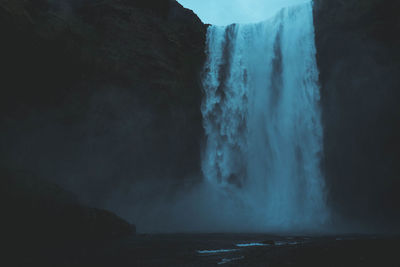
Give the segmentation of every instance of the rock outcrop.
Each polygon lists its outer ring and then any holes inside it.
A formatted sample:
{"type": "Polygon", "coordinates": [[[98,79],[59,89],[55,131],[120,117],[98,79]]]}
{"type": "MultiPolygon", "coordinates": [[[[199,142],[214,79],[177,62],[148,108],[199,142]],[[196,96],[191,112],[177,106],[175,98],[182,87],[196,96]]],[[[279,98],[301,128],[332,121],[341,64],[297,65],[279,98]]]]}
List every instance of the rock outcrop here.
{"type": "Polygon", "coordinates": [[[322,90],[322,99],[323,121],[325,133],[325,153],[324,168],[328,181],[329,201],[334,211],[353,221],[359,221],[361,226],[383,229],[381,225],[397,227],[400,217],[399,209],[400,169],[400,141],[400,109],[397,102],[400,97],[400,27],[400,18],[398,14],[400,2],[395,0],[314,0],[317,54],[322,90]]]}
{"type": "Polygon", "coordinates": [[[31,264],[45,266],[54,266],[54,264],[45,264],[46,261],[56,259],[56,262],[62,262],[67,256],[69,252],[79,256],[80,251],[132,236],[135,232],[135,227],[111,212],[105,210],[90,208],[80,204],[75,195],[62,189],[58,186],[28,174],[19,172],[10,172],[6,170],[1,170],[0,183],[2,226],[1,231],[2,241],[7,247],[5,254],[0,261],[10,266],[23,266],[31,264]]]}

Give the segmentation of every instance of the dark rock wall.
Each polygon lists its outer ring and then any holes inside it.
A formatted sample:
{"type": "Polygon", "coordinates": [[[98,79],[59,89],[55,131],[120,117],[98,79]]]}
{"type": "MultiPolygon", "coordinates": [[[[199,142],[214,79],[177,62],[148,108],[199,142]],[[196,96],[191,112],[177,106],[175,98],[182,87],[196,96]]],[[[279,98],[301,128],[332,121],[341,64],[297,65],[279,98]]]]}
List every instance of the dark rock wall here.
{"type": "Polygon", "coordinates": [[[400,2],[396,0],[314,0],[317,54],[322,92],[323,121],[325,134],[325,153],[324,168],[328,181],[329,201],[334,211],[350,221],[358,222],[361,227],[356,229],[362,231],[362,227],[384,230],[399,226],[400,210],[400,140],[400,107],[398,103],[400,96],[400,15],[400,2]]]}
{"type": "Polygon", "coordinates": [[[167,0],[90,0],[82,1],[28,0],[24,1],[0,0],[0,71],[2,76],[0,102],[0,166],[7,169],[30,172],[39,177],[53,181],[78,194],[81,199],[94,206],[103,206],[115,190],[129,194],[130,186],[134,181],[156,179],[181,181],[185,178],[196,177],[200,171],[200,144],[203,134],[200,109],[201,95],[199,76],[203,63],[206,28],[193,12],[185,9],[176,2],[167,0]]]}

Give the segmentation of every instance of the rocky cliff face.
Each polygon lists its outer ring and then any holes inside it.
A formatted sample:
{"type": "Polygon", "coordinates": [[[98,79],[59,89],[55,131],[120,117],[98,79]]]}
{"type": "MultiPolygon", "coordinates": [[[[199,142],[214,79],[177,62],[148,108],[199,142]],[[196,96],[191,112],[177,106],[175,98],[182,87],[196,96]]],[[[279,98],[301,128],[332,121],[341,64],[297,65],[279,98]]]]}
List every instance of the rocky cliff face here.
{"type": "Polygon", "coordinates": [[[185,178],[195,177],[200,171],[200,143],[202,139],[202,128],[200,108],[201,98],[199,75],[203,63],[206,28],[193,12],[185,9],[174,0],[94,0],[78,1],[28,0],[24,1],[0,0],[0,30],[1,34],[0,53],[0,67],[2,75],[0,105],[0,154],[2,167],[13,170],[23,170],[55,182],[79,195],[83,200],[92,205],[103,207],[115,190],[128,194],[133,181],[154,179],[167,180],[171,178],[180,181],[185,178]]]}
{"type": "Polygon", "coordinates": [[[400,20],[398,14],[400,7],[399,1],[393,0],[314,0],[317,53],[322,91],[323,120],[325,133],[325,156],[324,167],[328,181],[329,201],[334,210],[348,219],[359,221],[362,226],[397,226],[400,218],[399,207],[400,170],[399,165],[400,137],[400,109],[398,104],[400,83],[400,20]]]}
{"type": "MultiPolygon", "coordinates": [[[[0,105],[0,167],[12,172],[22,170],[52,181],[76,193],[89,204],[102,207],[112,198],[115,191],[120,195],[130,195],[131,183],[139,181],[175,181],[179,184],[185,184],[182,179],[194,177],[200,172],[200,143],[202,139],[200,71],[203,63],[206,28],[193,12],[185,9],[173,0],[68,0],[64,1],[46,0],[0,0],[0,71],[2,75],[0,105]]],[[[317,52],[322,92],[323,119],[325,134],[325,152],[324,169],[328,180],[329,202],[334,211],[353,221],[368,221],[373,226],[396,224],[399,220],[400,152],[400,109],[397,102],[400,96],[400,39],[399,2],[395,0],[314,0],[317,52]]]]}

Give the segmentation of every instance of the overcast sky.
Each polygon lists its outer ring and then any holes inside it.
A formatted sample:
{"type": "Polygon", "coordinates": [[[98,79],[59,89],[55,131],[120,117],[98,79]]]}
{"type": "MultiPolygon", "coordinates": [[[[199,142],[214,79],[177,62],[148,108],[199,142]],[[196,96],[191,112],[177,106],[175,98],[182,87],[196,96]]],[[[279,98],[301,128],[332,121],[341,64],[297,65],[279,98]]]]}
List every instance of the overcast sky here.
{"type": "Polygon", "coordinates": [[[198,15],[203,22],[216,25],[227,25],[233,23],[243,23],[258,22],[266,19],[275,13],[281,8],[287,6],[307,2],[311,0],[177,0],[185,7],[191,9],[198,15]]]}

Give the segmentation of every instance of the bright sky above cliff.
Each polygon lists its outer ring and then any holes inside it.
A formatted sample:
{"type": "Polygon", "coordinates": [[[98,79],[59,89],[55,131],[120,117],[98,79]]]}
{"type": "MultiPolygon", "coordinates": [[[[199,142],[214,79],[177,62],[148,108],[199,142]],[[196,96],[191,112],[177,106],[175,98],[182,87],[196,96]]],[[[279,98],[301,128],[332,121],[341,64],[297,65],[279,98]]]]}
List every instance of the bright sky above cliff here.
{"type": "Polygon", "coordinates": [[[263,21],[274,14],[280,9],[287,6],[311,1],[309,0],[177,0],[185,7],[191,9],[198,15],[203,22],[216,25],[227,25],[233,23],[247,23],[263,21]]]}

